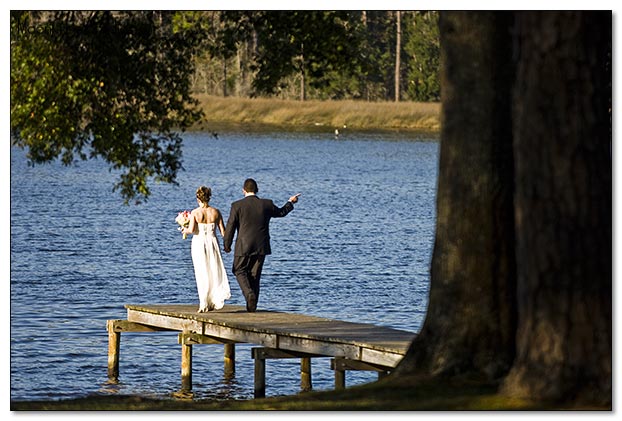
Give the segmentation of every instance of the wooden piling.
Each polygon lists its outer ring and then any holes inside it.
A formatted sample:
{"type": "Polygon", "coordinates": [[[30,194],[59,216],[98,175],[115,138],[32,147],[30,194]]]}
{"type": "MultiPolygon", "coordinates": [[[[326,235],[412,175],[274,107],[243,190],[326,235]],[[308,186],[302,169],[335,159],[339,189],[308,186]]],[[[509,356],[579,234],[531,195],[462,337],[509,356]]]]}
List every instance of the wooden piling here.
{"type": "Polygon", "coordinates": [[[115,320],[107,320],[108,342],[108,379],[114,382],[118,381],[119,371],[120,338],[120,332],[116,331],[115,326],[115,320]]]}
{"type": "Polygon", "coordinates": [[[254,373],[254,398],[261,398],[265,397],[265,382],[266,360],[262,358],[255,358],[254,363],[255,368],[254,373]]]}
{"type": "Polygon", "coordinates": [[[346,371],[335,368],[334,372],[335,378],[335,389],[338,390],[345,389],[345,382],[346,378],[345,377],[346,371]]]}
{"type": "Polygon", "coordinates": [[[192,345],[181,343],[181,391],[192,391],[192,345]]]}
{"type": "Polygon", "coordinates": [[[224,374],[225,378],[232,378],[235,374],[235,344],[231,343],[224,343],[224,374]]]}
{"type": "Polygon", "coordinates": [[[364,371],[376,371],[378,374],[378,380],[386,377],[389,373],[388,367],[345,358],[338,357],[331,359],[331,369],[333,369],[335,373],[335,389],[341,389],[345,388],[345,374],[347,370],[364,371]]]}
{"type": "Polygon", "coordinates": [[[303,357],[301,360],[301,391],[306,392],[312,390],[312,385],[311,362],[311,358],[307,357],[303,357]]]}

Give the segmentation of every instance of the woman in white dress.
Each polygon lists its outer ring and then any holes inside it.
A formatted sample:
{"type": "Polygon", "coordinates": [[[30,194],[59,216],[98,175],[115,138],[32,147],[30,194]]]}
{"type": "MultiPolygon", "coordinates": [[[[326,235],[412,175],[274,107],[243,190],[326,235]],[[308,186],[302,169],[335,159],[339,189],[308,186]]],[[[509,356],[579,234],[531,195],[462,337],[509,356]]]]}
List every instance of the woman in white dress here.
{"type": "Polygon", "coordinates": [[[221,254],[218,240],[216,234],[216,226],[224,238],[225,228],[222,216],[219,210],[208,205],[211,197],[211,189],[205,186],[197,188],[196,196],[199,207],[192,210],[189,226],[181,231],[185,234],[193,234],[191,251],[200,304],[198,312],[207,312],[208,310],[221,309],[224,305],[225,300],[231,298],[229,284],[221,254]]]}

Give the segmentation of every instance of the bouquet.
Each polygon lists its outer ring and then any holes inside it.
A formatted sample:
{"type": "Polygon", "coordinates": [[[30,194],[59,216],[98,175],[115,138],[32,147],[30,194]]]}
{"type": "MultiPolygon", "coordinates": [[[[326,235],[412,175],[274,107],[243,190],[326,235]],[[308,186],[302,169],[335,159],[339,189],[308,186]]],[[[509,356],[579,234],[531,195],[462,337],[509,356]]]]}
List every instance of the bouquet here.
{"type": "MultiPolygon", "coordinates": [[[[175,220],[178,224],[179,226],[178,230],[181,231],[189,226],[191,215],[190,211],[184,210],[186,211],[179,212],[175,220]]],[[[187,238],[187,234],[183,233],[183,238],[184,240],[187,238]]]]}

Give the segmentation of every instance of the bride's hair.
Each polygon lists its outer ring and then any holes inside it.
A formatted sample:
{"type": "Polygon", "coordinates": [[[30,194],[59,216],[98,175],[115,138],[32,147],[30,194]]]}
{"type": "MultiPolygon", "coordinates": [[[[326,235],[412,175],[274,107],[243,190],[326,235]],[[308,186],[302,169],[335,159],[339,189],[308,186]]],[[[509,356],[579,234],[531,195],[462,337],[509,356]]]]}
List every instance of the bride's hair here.
{"type": "Polygon", "coordinates": [[[206,204],[208,204],[211,197],[211,191],[210,187],[202,186],[197,189],[196,194],[197,199],[206,204]]]}

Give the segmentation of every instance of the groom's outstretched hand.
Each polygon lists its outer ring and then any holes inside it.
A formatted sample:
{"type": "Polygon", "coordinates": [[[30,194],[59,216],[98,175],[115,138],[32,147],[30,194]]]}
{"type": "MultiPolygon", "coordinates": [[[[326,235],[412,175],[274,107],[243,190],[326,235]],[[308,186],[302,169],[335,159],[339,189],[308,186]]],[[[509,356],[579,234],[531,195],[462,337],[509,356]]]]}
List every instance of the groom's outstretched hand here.
{"type": "Polygon", "coordinates": [[[297,203],[298,199],[298,198],[301,194],[299,193],[291,197],[290,198],[288,201],[293,203],[297,203]]]}

